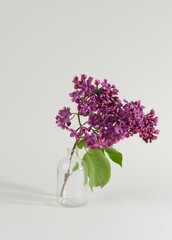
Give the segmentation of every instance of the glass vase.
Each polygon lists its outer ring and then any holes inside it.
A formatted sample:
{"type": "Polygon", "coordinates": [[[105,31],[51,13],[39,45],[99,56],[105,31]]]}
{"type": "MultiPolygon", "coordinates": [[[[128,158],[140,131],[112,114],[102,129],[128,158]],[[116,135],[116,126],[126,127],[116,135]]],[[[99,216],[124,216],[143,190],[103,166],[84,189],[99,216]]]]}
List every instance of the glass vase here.
{"type": "Polygon", "coordinates": [[[82,160],[78,155],[76,149],[74,152],[69,150],[68,151],[68,156],[64,159],[59,162],[57,170],[57,199],[58,203],[64,206],[73,207],[78,207],[86,204],[87,202],[87,191],[88,187],[87,178],[87,168],[83,161],[82,160]]]}

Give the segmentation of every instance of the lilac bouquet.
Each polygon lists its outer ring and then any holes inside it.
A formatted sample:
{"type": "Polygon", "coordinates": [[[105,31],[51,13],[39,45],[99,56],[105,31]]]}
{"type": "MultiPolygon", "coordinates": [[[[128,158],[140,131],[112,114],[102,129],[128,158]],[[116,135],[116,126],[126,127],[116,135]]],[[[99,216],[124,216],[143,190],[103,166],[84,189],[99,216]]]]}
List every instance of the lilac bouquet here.
{"type": "MultiPolygon", "coordinates": [[[[69,94],[73,103],[74,101],[77,106],[77,112],[72,112],[68,106],[59,111],[56,117],[56,122],[57,126],[69,131],[71,137],[75,138],[75,142],[72,150],[70,160],[76,148],[82,149],[83,147],[86,151],[83,157],[83,160],[86,164],[88,168],[88,172],[89,184],[91,188],[99,186],[104,187],[110,179],[110,166],[108,157],[114,162],[122,166],[122,154],[112,147],[113,145],[126,138],[133,136],[134,134],[138,134],[146,143],[151,142],[156,139],[159,132],[155,127],[159,121],[153,109],[147,114],[144,113],[144,106],[142,106],[140,101],[133,101],[129,102],[126,100],[121,101],[118,96],[118,90],[115,85],[111,85],[105,78],[102,82],[99,80],[95,80],[93,84],[93,77],[87,77],[84,73],[80,78],[75,76],[73,80],[75,91],[69,94]],[[73,129],[71,126],[72,119],[76,117],[79,124],[77,129],[73,129]]],[[[66,182],[70,174],[66,174],[64,182],[66,182]]]]}

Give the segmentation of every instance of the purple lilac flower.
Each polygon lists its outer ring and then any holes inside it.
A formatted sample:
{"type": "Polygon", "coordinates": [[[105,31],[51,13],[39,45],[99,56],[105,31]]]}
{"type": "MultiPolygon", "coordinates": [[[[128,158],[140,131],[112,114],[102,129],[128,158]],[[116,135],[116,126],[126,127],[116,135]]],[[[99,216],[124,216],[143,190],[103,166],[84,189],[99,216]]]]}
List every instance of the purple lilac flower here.
{"type": "Polygon", "coordinates": [[[59,112],[57,116],[56,117],[56,122],[57,126],[61,127],[63,129],[70,129],[67,127],[71,125],[71,123],[70,118],[68,118],[72,115],[71,114],[69,106],[68,108],[64,107],[61,111],[60,109],[59,112]]]}
{"type": "Polygon", "coordinates": [[[96,134],[93,134],[93,133],[89,135],[90,134],[86,133],[84,139],[86,143],[87,147],[92,147],[92,149],[95,144],[96,146],[96,134]]]}
{"type": "Polygon", "coordinates": [[[70,93],[71,100],[77,104],[78,117],[84,116],[86,119],[85,123],[76,130],[68,127],[71,125],[70,116],[71,116],[70,109],[65,107],[59,111],[59,115],[57,115],[56,120],[57,126],[70,131],[70,136],[79,139],[84,139],[88,147],[93,149],[98,148],[110,147],[122,140],[138,133],[139,135],[146,143],[156,139],[160,131],[155,129],[159,118],[155,116],[155,111],[152,109],[149,114],[144,115],[144,106],[142,106],[140,101],[135,101],[128,102],[127,100],[121,101],[118,96],[118,90],[115,86],[108,83],[105,78],[102,82],[98,80],[93,81],[93,77],[88,77],[84,74],[82,74],[80,79],[76,76],[73,80],[75,92],[70,93]]]}
{"type": "Polygon", "coordinates": [[[152,109],[149,114],[145,115],[143,119],[143,123],[141,128],[140,129],[139,134],[142,139],[147,143],[152,141],[153,140],[157,139],[157,136],[155,135],[159,134],[159,130],[156,130],[155,127],[157,125],[158,121],[158,117],[155,117],[155,111],[152,109]]]}

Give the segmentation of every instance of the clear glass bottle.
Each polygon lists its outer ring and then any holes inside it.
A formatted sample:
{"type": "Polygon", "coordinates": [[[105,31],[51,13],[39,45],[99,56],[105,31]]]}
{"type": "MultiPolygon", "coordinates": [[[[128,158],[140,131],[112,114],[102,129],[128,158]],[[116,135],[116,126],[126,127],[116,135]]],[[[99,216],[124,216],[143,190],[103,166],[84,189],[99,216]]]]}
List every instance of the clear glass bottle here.
{"type": "Polygon", "coordinates": [[[87,203],[87,191],[88,187],[87,174],[87,168],[83,161],[82,160],[78,155],[76,150],[72,155],[70,150],[68,150],[68,154],[67,158],[64,159],[59,162],[57,170],[57,202],[65,206],[72,207],[76,207],[84,205],[87,203]]]}

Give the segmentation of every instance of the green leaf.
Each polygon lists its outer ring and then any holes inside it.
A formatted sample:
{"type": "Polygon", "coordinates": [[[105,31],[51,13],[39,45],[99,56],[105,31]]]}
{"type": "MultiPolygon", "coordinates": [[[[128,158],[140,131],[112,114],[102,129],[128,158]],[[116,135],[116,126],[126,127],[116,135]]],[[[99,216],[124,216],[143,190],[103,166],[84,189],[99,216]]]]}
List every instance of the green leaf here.
{"type": "Polygon", "coordinates": [[[104,149],[108,155],[110,159],[114,162],[118,164],[122,167],[122,154],[113,148],[112,147],[110,148],[105,147],[104,149]]]}
{"type": "Polygon", "coordinates": [[[81,149],[86,146],[86,143],[83,139],[79,141],[77,145],[78,148],[81,149]]]}
{"type": "Polygon", "coordinates": [[[84,177],[84,185],[86,185],[88,181],[88,175],[85,174],[84,177]]]}
{"type": "Polygon", "coordinates": [[[75,165],[72,170],[72,171],[76,171],[79,167],[79,163],[77,161],[75,165]]]}
{"type": "Polygon", "coordinates": [[[111,167],[109,162],[104,153],[99,149],[89,149],[87,153],[85,153],[83,157],[83,161],[86,163],[88,171],[89,183],[91,189],[93,192],[93,186],[98,187],[96,186],[100,186],[102,188],[107,184],[110,178],[111,172],[111,167]]]}
{"type": "Polygon", "coordinates": [[[89,184],[89,185],[93,193],[93,183],[90,179],[89,184]]]}

